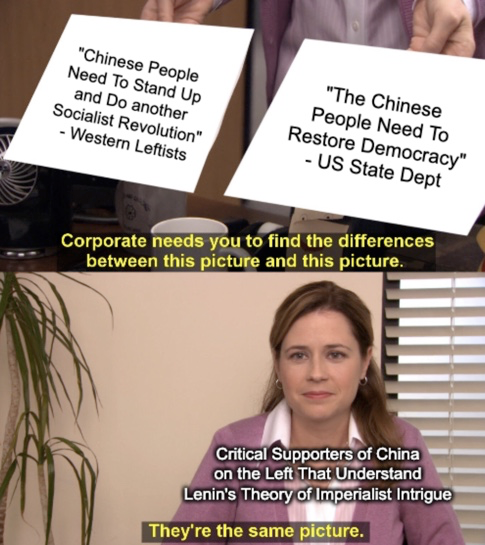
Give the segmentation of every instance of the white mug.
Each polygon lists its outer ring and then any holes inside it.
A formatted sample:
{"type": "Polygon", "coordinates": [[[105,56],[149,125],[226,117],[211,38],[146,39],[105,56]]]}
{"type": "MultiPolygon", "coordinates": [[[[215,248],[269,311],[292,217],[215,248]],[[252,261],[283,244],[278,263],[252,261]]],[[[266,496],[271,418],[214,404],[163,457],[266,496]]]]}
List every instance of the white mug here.
{"type": "Polygon", "coordinates": [[[246,250],[240,247],[240,239],[236,237],[228,237],[229,230],[225,224],[213,219],[193,217],[182,217],[164,220],[151,227],[153,255],[159,260],[157,270],[200,271],[218,271],[227,270],[226,263],[232,259],[233,263],[242,264],[244,271],[255,271],[255,259],[246,250]],[[168,246],[163,244],[168,238],[168,246]],[[171,241],[178,244],[172,246],[171,241]],[[224,246],[219,245],[224,241],[224,246]]]}
{"type": "Polygon", "coordinates": [[[115,208],[123,232],[144,234],[149,232],[151,226],[163,220],[186,215],[186,208],[187,194],[183,192],[129,182],[119,182],[116,189],[115,198],[115,208]]]}

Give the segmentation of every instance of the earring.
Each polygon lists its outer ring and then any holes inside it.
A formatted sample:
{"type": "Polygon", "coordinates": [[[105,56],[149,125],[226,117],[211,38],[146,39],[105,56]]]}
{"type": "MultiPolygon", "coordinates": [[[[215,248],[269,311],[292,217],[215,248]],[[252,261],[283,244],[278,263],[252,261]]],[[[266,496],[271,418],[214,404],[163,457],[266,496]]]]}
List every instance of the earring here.
{"type": "Polygon", "coordinates": [[[359,383],[362,387],[363,386],[367,385],[368,381],[368,379],[366,375],[363,379],[360,379],[359,383]]]}
{"type": "Polygon", "coordinates": [[[278,390],[282,390],[283,389],[281,383],[278,378],[277,378],[275,382],[275,385],[278,390]]]}

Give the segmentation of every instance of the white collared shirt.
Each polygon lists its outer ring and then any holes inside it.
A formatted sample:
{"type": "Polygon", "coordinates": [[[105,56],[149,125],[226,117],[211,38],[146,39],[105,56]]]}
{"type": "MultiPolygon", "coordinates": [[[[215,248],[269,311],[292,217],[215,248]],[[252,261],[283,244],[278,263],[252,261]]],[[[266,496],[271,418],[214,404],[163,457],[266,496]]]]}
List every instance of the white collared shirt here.
{"type": "MultiPolygon", "coordinates": [[[[318,502],[314,499],[304,503],[295,499],[288,505],[288,514],[290,522],[315,521],[324,521],[328,522],[341,521],[351,521],[355,508],[355,502],[342,502],[337,505],[331,502],[318,502]]],[[[268,415],[264,428],[261,443],[261,447],[269,447],[275,443],[280,443],[286,448],[290,448],[291,432],[291,411],[286,401],[282,400],[268,415]]],[[[349,422],[348,441],[349,447],[354,451],[364,448],[365,444],[361,436],[352,413],[349,422]]],[[[340,482],[333,480],[329,484],[329,488],[341,487],[350,488],[356,484],[350,481],[340,482]]],[[[287,484],[292,488],[301,488],[301,481],[287,484]]]]}

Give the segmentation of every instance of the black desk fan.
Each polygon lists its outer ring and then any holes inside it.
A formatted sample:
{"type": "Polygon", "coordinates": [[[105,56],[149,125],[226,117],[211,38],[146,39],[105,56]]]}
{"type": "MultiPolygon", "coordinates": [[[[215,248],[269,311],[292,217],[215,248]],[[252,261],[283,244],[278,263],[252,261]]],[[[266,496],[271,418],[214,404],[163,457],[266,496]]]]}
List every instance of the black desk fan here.
{"type": "Polygon", "coordinates": [[[14,136],[19,119],[0,119],[0,258],[16,259],[41,257],[55,253],[62,233],[69,231],[71,218],[70,188],[71,184],[68,173],[53,169],[6,160],[4,156],[14,136]]]}

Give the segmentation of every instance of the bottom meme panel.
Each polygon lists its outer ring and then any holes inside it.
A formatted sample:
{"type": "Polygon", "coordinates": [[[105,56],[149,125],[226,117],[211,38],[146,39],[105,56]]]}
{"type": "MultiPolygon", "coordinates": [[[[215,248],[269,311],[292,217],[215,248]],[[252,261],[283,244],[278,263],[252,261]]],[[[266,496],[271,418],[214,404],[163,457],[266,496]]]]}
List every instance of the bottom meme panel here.
{"type": "Polygon", "coordinates": [[[226,274],[56,274],[5,273],[0,279],[0,359],[9,364],[0,366],[0,426],[4,451],[0,487],[7,499],[5,524],[0,520],[6,543],[45,543],[46,524],[56,544],[214,543],[371,543],[375,545],[485,543],[485,426],[485,274],[297,273],[254,275],[226,274]]]}

